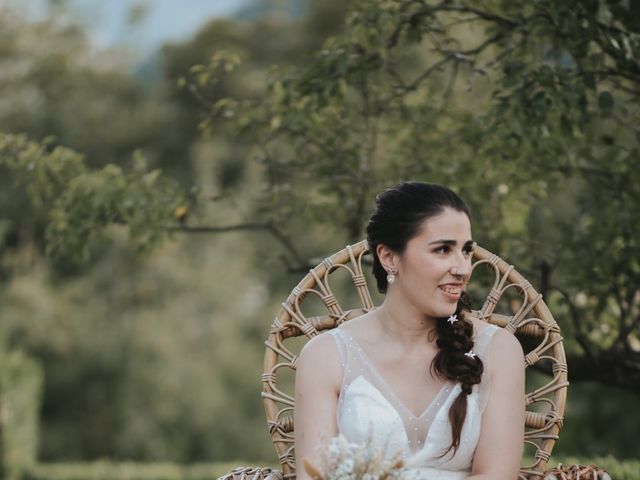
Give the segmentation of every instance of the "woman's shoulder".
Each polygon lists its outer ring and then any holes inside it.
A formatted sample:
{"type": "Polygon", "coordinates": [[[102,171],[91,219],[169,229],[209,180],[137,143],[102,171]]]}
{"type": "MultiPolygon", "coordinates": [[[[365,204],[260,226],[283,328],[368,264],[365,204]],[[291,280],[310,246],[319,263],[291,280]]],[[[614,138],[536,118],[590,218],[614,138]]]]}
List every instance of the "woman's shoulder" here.
{"type": "Polygon", "coordinates": [[[350,335],[357,335],[364,334],[371,330],[371,324],[376,314],[376,310],[372,310],[364,313],[352,319],[341,324],[336,330],[340,330],[350,335]]]}
{"type": "Polygon", "coordinates": [[[338,355],[335,338],[334,337],[336,332],[332,331],[325,331],[313,337],[305,343],[299,355],[299,361],[303,360],[308,360],[312,361],[316,359],[326,358],[335,356],[337,358],[338,355]]]}
{"type": "Polygon", "coordinates": [[[475,344],[475,351],[482,351],[482,356],[485,356],[488,350],[494,336],[500,330],[500,328],[485,321],[481,320],[477,317],[465,312],[465,319],[470,321],[473,327],[473,340],[475,344]]]}
{"type": "Polygon", "coordinates": [[[376,328],[374,318],[375,316],[374,311],[370,311],[341,324],[330,332],[337,337],[339,343],[341,341],[345,344],[351,344],[353,340],[357,345],[365,347],[368,346],[371,350],[375,350],[376,346],[376,328]]]}
{"type": "Polygon", "coordinates": [[[504,362],[509,362],[513,365],[513,362],[524,361],[524,355],[522,347],[518,339],[508,331],[500,327],[486,322],[470,314],[469,318],[473,325],[475,340],[486,341],[486,356],[491,359],[491,364],[495,365],[504,362]]]}
{"type": "Polygon", "coordinates": [[[357,338],[359,342],[366,339],[367,335],[371,330],[369,323],[371,322],[372,312],[367,312],[355,318],[343,323],[336,327],[321,333],[315,336],[306,343],[301,353],[301,357],[304,351],[305,356],[313,357],[317,356],[321,357],[326,354],[338,356],[339,353],[337,343],[339,343],[340,339],[357,338]]]}
{"type": "Polygon", "coordinates": [[[341,368],[347,360],[350,340],[356,338],[358,343],[366,343],[369,330],[367,327],[369,320],[369,312],[342,324],[330,330],[325,331],[311,338],[304,346],[299,356],[299,361],[315,363],[320,367],[325,368],[328,366],[341,368]]]}
{"type": "Polygon", "coordinates": [[[508,372],[514,372],[514,374],[524,373],[525,364],[524,363],[524,354],[522,346],[517,338],[513,334],[506,330],[497,326],[490,326],[495,330],[492,335],[489,343],[487,352],[488,368],[495,374],[508,374],[508,372]]]}
{"type": "Polygon", "coordinates": [[[517,338],[512,334],[503,328],[497,327],[497,329],[490,345],[490,353],[495,361],[494,363],[503,361],[508,362],[513,362],[519,360],[524,361],[524,354],[522,346],[517,338]]]}
{"type": "Polygon", "coordinates": [[[324,385],[334,390],[339,391],[342,371],[341,362],[335,339],[329,330],[329,332],[324,332],[311,338],[303,347],[296,361],[296,384],[300,381],[301,377],[311,381],[316,387],[324,385]]]}
{"type": "Polygon", "coordinates": [[[495,331],[500,329],[500,328],[481,319],[476,316],[472,313],[464,312],[464,318],[470,321],[473,325],[474,337],[478,337],[482,334],[488,334],[492,335],[495,331]]]}

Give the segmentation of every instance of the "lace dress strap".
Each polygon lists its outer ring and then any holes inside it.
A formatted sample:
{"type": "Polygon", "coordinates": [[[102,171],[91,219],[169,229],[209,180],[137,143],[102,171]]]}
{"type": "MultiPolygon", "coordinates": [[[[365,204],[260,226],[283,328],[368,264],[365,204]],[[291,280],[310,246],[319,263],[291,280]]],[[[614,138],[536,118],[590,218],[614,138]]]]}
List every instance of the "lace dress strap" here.
{"type": "Polygon", "coordinates": [[[489,351],[492,339],[494,335],[499,329],[500,327],[488,323],[483,325],[475,335],[473,351],[479,356],[483,363],[483,373],[481,381],[477,386],[479,407],[482,413],[488,402],[491,389],[491,377],[489,373],[489,366],[490,358],[489,351]]]}
{"type": "Polygon", "coordinates": [[[343,369],[348,360],[348,356],[347,347],[344,340],[341,336],[337,327],[327,332],[334,337],[340,360],[341,365],[343,369]]]}

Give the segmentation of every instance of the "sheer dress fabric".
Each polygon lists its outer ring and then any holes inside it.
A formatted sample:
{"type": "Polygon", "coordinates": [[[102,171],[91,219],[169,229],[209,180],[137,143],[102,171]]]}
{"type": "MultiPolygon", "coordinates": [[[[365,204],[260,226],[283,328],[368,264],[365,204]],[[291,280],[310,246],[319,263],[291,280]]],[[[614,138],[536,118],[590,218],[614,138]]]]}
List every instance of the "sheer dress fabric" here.
{"type": "Polygon", "coordinates": [[[443,457],[439,457],[448,448],[452,441],[450,424],[448,418],[449,407],[461,391],[460,383],[447,381],[419,416],[410,411],[396,395],[357,342],[347,331],[339,327],[327,332],[334,337],[342,368],[342,382],[337,411],[338,432],[351,442],[366,444],[370,443],[390,457],[400,453],[410,469],[411,477],[417,480],[460,480],[470,475],[474,452],[480,435],[481,418],[489,396],[491,381],[488,371],[488,352],[491,339],[499,327],[489,324],[482,324],[474,333],[474,351],[484,362],[484,372],[481,383],[474,386],[467,398],[467,412],[461,435],[460,445],[454,456],[453,450],[443,457]]]}

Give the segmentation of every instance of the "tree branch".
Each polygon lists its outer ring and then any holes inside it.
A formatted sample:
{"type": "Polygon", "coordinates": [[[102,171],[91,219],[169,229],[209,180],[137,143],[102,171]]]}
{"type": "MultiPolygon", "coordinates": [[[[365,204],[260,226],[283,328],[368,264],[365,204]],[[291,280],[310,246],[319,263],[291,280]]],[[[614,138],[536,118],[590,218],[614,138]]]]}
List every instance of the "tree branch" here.
{"type": "MultiPolygon", "coordinates": [[[[594,70],[582,70],[577,73],[584,74],[589,74],[606,77],[617,77],[624,78],[631,81],[635,83],[640,83],[640,75],[636,75],[631,73],[613,69],[614,68],[606,68],[608,69],[594,70]]],[[[637,93],[637,90],[632,92],[637,93]]]]}
{"type": "MultiPolygon", "coordinates": [[[[567,355],[568,377],[570,382],[591,382],[596,381],[611,386],[637,392],[640,387],[640,355],[636,351],[631,359],[628,352],[606,352],[592,359],[582,355],[567,355]]],[[[550,362],[544,363],[540,362],[531,366],[534,370],[549,376],[553,376],[550,362]]]]}
{"type": "Polygon", "coordinates": [[[596,357],[593,361],[583,356],[567,356],[569,375],[569,380],[574,382],[587,381],[597,381],[612,386],[624,388],[637,392],[640,387],[640,354],[634,351],[635,355],[631,355],[627,352],[604,352],[596,357]]]}
{"type": "MultiPolygon", "coordinates": [[[[429,15],[433,12],[438,10],[438,9],[446,4],[446,0],[444,0],[439,4],[432,7],[427,5],[422,9],[409,15],[405,15],[405,19],[396,26],[386,43],[387,49],[392,49],[396,47],[403,29],[406,25],[415,24],[421,18],[429,15]]],[[[405,10],[410,6],[410,2],[404,5],[405,10]]]]}
{"type": "Polygon", "coordinates": [[[265,230],[269,228],[269,224],[265,223],[244,223],[246,224],[241,224],[222,226],[192,226],[186,225],[166,226],[165,229],[172,232],[191,233],[220,233],[245,230],[265,230]]]}
{"type": "Polygon", "coordinates": [[[444,4],[441,3],[437,8],[438,11],[453,11],[463,13],[471,13],[485,20],[505,25],[511,28],[519,27],[524,23],[522,19],[514,19],[501,15],[479,9],[475,7],[444,4]]]}
{"type": "Polygon", "coordinates": [[[580,322],[580,314],[579,312],[571,300],[569,293],[560,287],[550,286],[548,290],[554,290],[561,294],[565,300],[569,309],[571,322],[573,327],[576,340],[583,350],[590,361],[594,361],[594,355],[588,340],[581,327],[580,322]]]}
{"type": "Polygon", "coordinates": [[[198,226],[184,225],[166,226],[165,229],[171,232],[176,232],[192,234],[206,234],[225,233],[237,231],[252,231],[261,230],[269,232],[285,249],[298,265],[293,266],[290,262],[285,261],[288,271],[292,272],[296,272],[309,269],[309,263],[299,252],[293,243],[283,231],[271,222],[250,222],[232,225],[220,226],[206,226],[202,225],[198,226]]]}
{"type": "Polygon", "coordinates": [[[457,51],[453,50],[435,49],[445,57],[430,66],[413,80],[411,83],[403,87],[400,92],[394,93],[391,97],[384,100],[383,104],[395,98],[399,97],[417,89],[423,81],[436,71],[443,68],[446,64],[453,61],[456,65],[460,62],[464,62],[473,63],[472,59],[467,57],[477,55],[503,37],[503,33],[499,32],[486,40],[476,47],[466,50],[457,51]]]}

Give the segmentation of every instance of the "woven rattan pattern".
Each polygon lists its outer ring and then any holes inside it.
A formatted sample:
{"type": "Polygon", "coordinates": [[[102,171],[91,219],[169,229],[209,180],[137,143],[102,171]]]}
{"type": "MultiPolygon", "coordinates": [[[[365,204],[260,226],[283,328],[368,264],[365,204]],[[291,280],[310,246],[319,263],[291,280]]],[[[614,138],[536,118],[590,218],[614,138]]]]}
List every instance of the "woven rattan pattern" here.
{"type": "Polygon", "coordinates": [[[592,464],[587,466],[582,465],[560,466],[547,471],[545,474],[544,480],[611,480],[610,475],[603,469],[592,464]]]}

